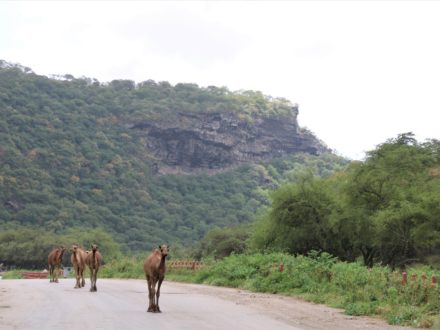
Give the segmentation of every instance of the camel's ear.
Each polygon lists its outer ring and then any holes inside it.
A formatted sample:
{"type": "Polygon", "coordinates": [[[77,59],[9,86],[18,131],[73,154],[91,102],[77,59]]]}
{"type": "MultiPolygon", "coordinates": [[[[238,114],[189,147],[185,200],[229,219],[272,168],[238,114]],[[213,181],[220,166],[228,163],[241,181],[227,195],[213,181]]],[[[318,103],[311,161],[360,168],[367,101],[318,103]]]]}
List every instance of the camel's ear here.
{"type": "Polygon", "coordinates": [[[161,245],[159,245],[158,248],[161,249],[161,245]]]}

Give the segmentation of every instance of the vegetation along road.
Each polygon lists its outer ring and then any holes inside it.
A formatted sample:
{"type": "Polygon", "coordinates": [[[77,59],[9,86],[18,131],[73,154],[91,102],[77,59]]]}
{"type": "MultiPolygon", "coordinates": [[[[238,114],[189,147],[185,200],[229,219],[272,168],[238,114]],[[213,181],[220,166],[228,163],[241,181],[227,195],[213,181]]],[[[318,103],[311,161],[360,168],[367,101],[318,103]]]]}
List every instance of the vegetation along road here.
{"type": "Polygon", "coordinates": [[[241,290],[167,282],[163,283],[160,301],[162,313],[147,313],[147,286],[144,280],[121,280],[99,279],[98,292],[89,292],[89,280],[84,288],[74,289],[73,279],[63,279],[57,284],[44,280],[34,280],[0,280],[0,329],[79,329],[83,330],[92,329],[238,329],[336,329],[340,330],[365,329],[409,329],[388,325],[382,321],[370,318],[345,316],[340,310],[308,303],[294,298],[265,294],[257,294],[241,290]]]}

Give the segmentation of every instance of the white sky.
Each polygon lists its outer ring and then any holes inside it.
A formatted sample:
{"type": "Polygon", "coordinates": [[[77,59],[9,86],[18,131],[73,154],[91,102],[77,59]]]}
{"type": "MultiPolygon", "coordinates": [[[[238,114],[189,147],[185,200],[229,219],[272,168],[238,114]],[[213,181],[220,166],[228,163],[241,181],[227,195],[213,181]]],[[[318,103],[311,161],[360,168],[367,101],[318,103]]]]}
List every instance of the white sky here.
{"type": "Polygon", "coordinates": [[[299,125],[310,129],[331,148],[341,155],[354,159],[362,159],[367,151],[397,134],[412,131],[420,142],[430,138],[440,139],[440,2],[432,1],[207,1],[137,1],[133,2],[101,1],[47,1],[0,1],[0,59],[30,67],[37,74],[67,74],[96,78],[102,82],[118,79],[130,79],[139,82],[147,80],[194,83],[204,87],[210,85],[225,86],[233,91],[243,89],[260,91],[267,95],[286,98],[300,104],[299,125]]]}

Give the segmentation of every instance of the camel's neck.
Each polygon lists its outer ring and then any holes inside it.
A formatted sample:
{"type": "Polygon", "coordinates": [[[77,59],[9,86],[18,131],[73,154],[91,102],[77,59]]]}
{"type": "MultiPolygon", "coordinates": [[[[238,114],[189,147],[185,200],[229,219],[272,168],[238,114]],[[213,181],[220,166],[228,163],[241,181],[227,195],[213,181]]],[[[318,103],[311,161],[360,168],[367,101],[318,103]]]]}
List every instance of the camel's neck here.
{"type": "Polygon", "coordinates": [[[166,256],[161,256],[161,260],[159,266],[160,269],[163,269],[165,266],[165,262],[166,256]]]}
{"type": "Polygon", "coordinates": [[[78,264],[80,262],[79,257],[79,255],[77,251],[74,251],[73,254],[74,258],[78,264]]]}

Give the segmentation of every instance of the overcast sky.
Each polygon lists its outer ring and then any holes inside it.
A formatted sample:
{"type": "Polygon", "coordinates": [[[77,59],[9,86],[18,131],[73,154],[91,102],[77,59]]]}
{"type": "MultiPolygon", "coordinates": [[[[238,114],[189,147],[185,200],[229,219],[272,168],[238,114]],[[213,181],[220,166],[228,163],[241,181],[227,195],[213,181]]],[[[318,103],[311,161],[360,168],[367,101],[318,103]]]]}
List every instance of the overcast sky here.
{"type": "Polygon", "coordinates": [[[30,67],[37,74],[71,74],[77,77],[86,76],[104,82],[116,79],[129,79],[139,82],[147,80],[194,83],[202,87],[211,85],[227,87],[231,90],[258,90],[267,95],[286,98],[299,105],[299,125],[310,129],[331,148],[341,155],[354,159],[363,159],[365,152],[397,134],[412,131],[420,142],[430,138],[440,139],[440,2],[430,1],[281,1],[176,1],[145,2],[35,1],[0,1],[0,59],[30,67]]]}

